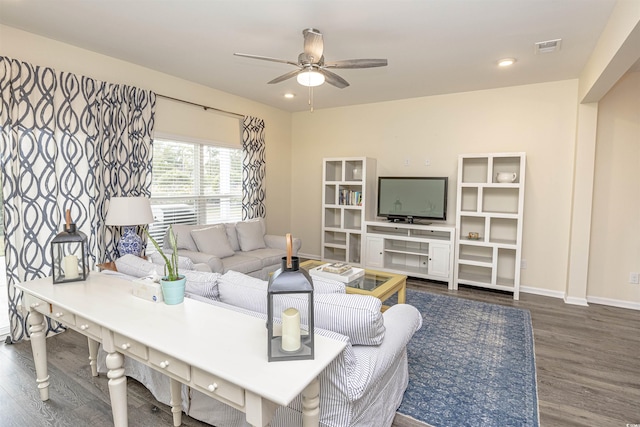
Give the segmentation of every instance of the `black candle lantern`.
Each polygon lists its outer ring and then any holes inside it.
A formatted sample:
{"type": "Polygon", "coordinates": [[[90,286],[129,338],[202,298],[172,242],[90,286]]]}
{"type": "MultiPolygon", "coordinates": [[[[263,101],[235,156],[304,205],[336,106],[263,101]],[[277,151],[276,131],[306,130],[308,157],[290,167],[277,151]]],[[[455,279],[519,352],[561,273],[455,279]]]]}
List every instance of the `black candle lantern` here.
{"type": "Polygon", "coordinates": [[[51,242],[52,270],[53,280],[53,284],[80,281],[86,280],[89,270],[88,265],[87,242],[87,237],[83,232],[76,230],[76,224],[71,222],[69,209],[66,212],[66,222],[64,226],[64,231],[58,234],[51,242]]]}
{"type": "Polygon", "coordinates": [[[268,361],[302,360],[314,358],[314,342],[313,283],[307,271],[299,269],[299,257],[292,257],[292,240],[291,235],[287,233],[287,257],[282,258],[282,267],[273,274],[269,281],[267,294],[268,298],[267,316],[268,342],[268,361]]]}

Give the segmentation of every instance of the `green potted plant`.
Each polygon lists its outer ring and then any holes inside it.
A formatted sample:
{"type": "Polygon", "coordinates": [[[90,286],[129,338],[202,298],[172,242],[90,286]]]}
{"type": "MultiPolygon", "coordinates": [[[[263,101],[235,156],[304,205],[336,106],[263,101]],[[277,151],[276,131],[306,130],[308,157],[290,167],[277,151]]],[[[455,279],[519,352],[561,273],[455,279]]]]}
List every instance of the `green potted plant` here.
{"type": "Polygon", "coordinates": [[[169,240],[172,251],[169,259],[165,254],[162,249],[153,237],[149,233],[145,228],[145,233],[156,249],[161,255],[165,262],[165,274],[160,280],[165,303],[171,305],[182,303],[184,299],[186,279],[185,276],[179,274],[178,265],[178,259],[177,238],[170,224],[168,235],[169,240]]]}

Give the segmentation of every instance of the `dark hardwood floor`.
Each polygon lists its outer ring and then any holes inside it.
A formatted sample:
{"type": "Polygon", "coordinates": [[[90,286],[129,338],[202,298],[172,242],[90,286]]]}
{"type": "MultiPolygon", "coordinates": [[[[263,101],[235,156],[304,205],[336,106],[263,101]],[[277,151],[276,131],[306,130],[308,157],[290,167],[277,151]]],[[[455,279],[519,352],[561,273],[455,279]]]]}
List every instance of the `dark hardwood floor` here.
{"type": "MultiPolygon", "coordinates": [[[[511,294],[468,288],[449,293],[445,285],[410,278],[407,285],[412,288],[531,310],[534,332],[541,427],[581,426],[604,427],[623,427],[629,424],[640,424],[640,312],[632,310],[596,305],[585,307],[566,305],[562,300],[521,293],[521,301],[513,301],[511,294]]],[[[112,425],[106,376],[91,377],[87,356],[86,338],[72,331],[47,339],[51,398],[48,402],[40,402],[35,382],[35,373],[29,342],[0,345],[0,425],[4,427],[43,426],[75,427],[82,426],[102,427],[112,425]]],[[[168,407],[158,403],[142,385],[130,379],[127,384],[130,426],[172,426],[172,417],[168,407]]],[[[401,417],[397,417],[393,427],[425,426],[401,417]]],[[[206,426],[199,421],[183,416],[183,426],[206,426]]]]}

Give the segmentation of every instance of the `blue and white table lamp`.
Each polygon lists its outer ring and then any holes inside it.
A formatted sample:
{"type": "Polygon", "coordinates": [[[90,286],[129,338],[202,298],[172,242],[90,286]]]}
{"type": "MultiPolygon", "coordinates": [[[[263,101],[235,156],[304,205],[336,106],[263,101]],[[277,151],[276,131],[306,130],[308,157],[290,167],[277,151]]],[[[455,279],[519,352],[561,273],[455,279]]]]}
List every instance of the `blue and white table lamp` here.
{"type": "Polygon", "coordinates": [[[151,208],[149,198],[145,197],[127,197],[115,196],[110,199],[107,215],[105,219],[105,224],[109,226],[120,226],[124,227],[123,234],[117,245],[117,249],[120,257],[129,254],[141,256],[143,248],[143,243],[141,237],[137,235],[136,230],[137,226],[149,224],[154,222],[153,214],[151,208]]]}

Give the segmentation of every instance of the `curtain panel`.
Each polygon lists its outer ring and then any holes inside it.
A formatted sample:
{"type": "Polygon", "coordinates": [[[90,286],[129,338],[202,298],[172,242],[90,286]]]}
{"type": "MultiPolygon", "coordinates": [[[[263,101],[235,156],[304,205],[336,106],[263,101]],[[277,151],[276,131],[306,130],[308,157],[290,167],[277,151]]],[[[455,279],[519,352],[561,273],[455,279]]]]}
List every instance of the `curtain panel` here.
{"type": "MultiPolygon", "coordinates": [[[[2,187],[4,203],[5,257],[8,286],[10,329],[12,341],[19,341],[28,335],[26,320],[17,309],[22,297],[13,285],[17,282],[48,276],[51,272],[50,243],[60,230],[67,208],[78,229],[88,235],[88,249],[92,266],[103,259],[115,259],[117,236],[104,225],[108,199],[112,196],[150,196],[153,127],[156,97],[155,93],[123,85],[112,84],[35,65],[0,56],[0,116],[2,187]]],[[[60,330],[59,324],[49,321],[47,332],[60,330]]]]}
{"type": "Polygon", "coordinates": [[[243,195],[242,206],[243,210],[242,217],[243,220],[266,216],[265,198],[266,196],[265,185],[266,160],[265,155],[264,120],[255,117],[245,116],[242,123],[243,168],[243,195]]]}

